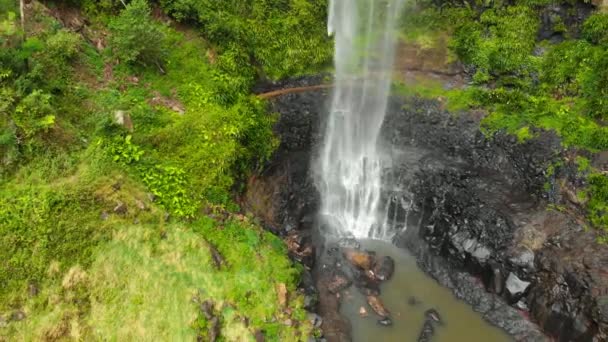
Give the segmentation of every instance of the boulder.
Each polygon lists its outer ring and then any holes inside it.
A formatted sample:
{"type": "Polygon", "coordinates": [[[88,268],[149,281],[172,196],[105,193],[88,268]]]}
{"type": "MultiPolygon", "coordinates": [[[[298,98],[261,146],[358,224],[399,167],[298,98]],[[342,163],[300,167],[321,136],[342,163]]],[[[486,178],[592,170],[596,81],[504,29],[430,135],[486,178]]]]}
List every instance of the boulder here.
{"type": "Polygon", "coordinates": [[[379,316],[384,317],[388,317],[390,316],[390,312],[386,309],[383,303],[379,297],[371,295],[366,297],[367,298],[367,302],[374,312],[379,316]]]}
{"type": "Polygon", "coordinates": [[[515,274],[511,272],[506,280],[505,287],[508,292],[509,296],[516,302],[515,298],[519,299],[525,292],[530,285],[530,282],[524,281],[518,278],[515,274]]]}
{"type": "Polygon", "coordinates": [[[354,266],[360,269],[365,270],[370,270],[374,262],[374,258],[371,253],[350,248],[346,248],[343,252],[345,258],[354,266]]]}
{"type": "Polygon", "coordinates": [[[388,256],[385,256],[376,262],[374,266],[373,271],[375,278],[381,281],[385,281],[390,279],[394,272],[395,264],[392,258],[388,256]]]}

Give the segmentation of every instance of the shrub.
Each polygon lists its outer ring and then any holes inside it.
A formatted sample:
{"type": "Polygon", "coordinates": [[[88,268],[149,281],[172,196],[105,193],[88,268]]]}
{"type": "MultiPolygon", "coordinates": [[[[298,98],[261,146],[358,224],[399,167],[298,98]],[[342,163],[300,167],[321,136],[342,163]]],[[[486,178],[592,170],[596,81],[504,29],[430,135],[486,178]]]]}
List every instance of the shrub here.
{"type": "Polygon", "coordinates": [[[162,69],[167,53],[168,46],[166,44],[164,29],[162,25],[152,19],[150,13],[150,8],[146,0],[133,0],[127,6],[118,16],[109,23],[111,33],[109,44],[115,56],[125,63],[139,63],[146,66],[155,65],[162,69]]]}
{"type": "Polygon", "coordinates": [[[483,12],[478,22],[468,21],[463,22],[455,31],[452,47],[455,52],[462,61],[475,67],[477,72],[474,78],[479,83],[484,83],[499,75],[515,75],[527,77],[536,69],[536,63],[534,58],[531,54],[535,44],[537,30],[539,25],[537,16],[530,8],[523,6],[511,6],[506,8],[490,9],[483,12]]]}
{"type": "Polygon", "coordinates": [[[46,131],[55,124],[55,116],[53,108],[51,104],[51,96],[40,91],[36,90],[24,98],[16,107],[12,119],[15,124],[26,138],[32,138],[37,134],[46,131]]]}
{"type": "Polygon", "coordinates": [[[263,75],[274,79],[301,74],[324,65],[331,60],[331,40],[327,37],[325,26],[327,1],[287,0],[271,0],[250,2],[233,0],[220,2],[212,0],[195,1],[191,0],[162,0],[161,5],[165,11],[177,19],[195,21],[200,25],[203,35],[218,48],[220,53],[234,54],[238,48],[238,55],[245,54],[248,65],[253,61],[260,67],[259,72],[263,75]]]}
{"type": "Polygon", "coordinates": [[[599,12],[592,15],[584,22],[583,27],[582,34],[583,38],[590,42],[594,44],[604,44],[608,43],[608,13],[603,13],[599,12]]]}

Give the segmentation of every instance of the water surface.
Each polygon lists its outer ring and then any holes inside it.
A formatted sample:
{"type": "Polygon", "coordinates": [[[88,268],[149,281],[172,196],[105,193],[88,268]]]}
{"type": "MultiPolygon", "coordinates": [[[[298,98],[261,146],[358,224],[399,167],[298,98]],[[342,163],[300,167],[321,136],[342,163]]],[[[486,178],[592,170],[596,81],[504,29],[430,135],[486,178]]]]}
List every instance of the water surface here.
{"type": "Polygon", "coordinates": [[[416,341],[425,321],[424,313],[427,309],[434,308],[439,312],[444,322],[442,326],[435,326],[435,334],[431,342],[500,342],[513,341],[510,337],[501,330],[487,323],[479,314],[475,312],[465,303],[456,299],[450,290],[441,286],[434,280],[421,271],[417,266],[413,256],[389,243],[376,240],[365,240],[361,242],[361,249],[375,251],[379,256],[388,255],[395,259],[395,273],[392,278],[381,286],[381,293],[380,297],[388,310],[392,313],[393,327],[383,327],[377,324],[378,318],[365,302],[365,298],[356,289],[351,288],[347,297],[343,302],[341,310],[351,321],[353,330],[352,335],[355,342],[379,341],[386,342],[403,342],[416,341]],[[363,318],[359,313],[359,309],[363,305],[368,312],[368,316],[363,318]],[[417,298],[417,304],[411,305],[409,298],[417,298]]]}

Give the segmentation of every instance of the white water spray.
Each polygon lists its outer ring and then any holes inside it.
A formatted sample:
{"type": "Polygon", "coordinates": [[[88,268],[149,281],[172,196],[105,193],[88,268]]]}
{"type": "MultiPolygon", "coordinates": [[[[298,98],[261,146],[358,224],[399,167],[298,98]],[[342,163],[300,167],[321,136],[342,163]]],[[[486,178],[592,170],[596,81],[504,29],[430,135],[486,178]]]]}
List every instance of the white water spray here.
{"type": "Polygon", "coordinates": [[[378,145],[378,138],[385,115],[390,88],[396,39],[395,35],[396,25],[404,0],[330,0],[328,24],[328,32],[335,35],[335,86],[323,144],[319,158],[317,185],[321,194],[321,215],[336,235],[353,235],[358,238],[387,238],[387,232],[384,224],[386,207],[381,204],[382,169],[385,159],[378,145]]]}

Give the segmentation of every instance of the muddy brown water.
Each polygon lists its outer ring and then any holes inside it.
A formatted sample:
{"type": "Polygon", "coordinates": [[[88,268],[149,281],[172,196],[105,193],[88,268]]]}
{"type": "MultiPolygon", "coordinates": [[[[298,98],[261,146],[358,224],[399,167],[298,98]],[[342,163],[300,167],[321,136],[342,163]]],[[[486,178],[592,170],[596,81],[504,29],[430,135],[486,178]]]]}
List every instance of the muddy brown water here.
{"type": "Polygon", "coordinates": [[[351,320],[353,341],[358,342],[374,341],[379,342],[405,342],[416,341],[425,322],[425,311],[432,308],[438,311],[443,321],[442,325],[435,324],[435,333],[430,341],[437,342],[473,342],[477,341],[490,342],[513,341],[505,332],[487,323],[479,314],[475,312],[465,303],[456,299],[450,290],[441,286],[418,268],[414,257],[403,250],[387,242],[375,240],[363,240],[360,247],[366,250],[375,251],[377,256],[389,256],[395,259],[395,273],[390,280],[381,285],[381,293],[380,297],[387,309],[391,312],[393,325],[388,327],[380,326],[377,322],[379,318],[366,303],[364,298],[356,289],[351,288],[342,302],[341,313],[351,320]],[[362,306],[367,310],[367,317],[361,317],[359,311],[362,306]],[[414,297],[415,303],[411,302],[414,297]]]}

